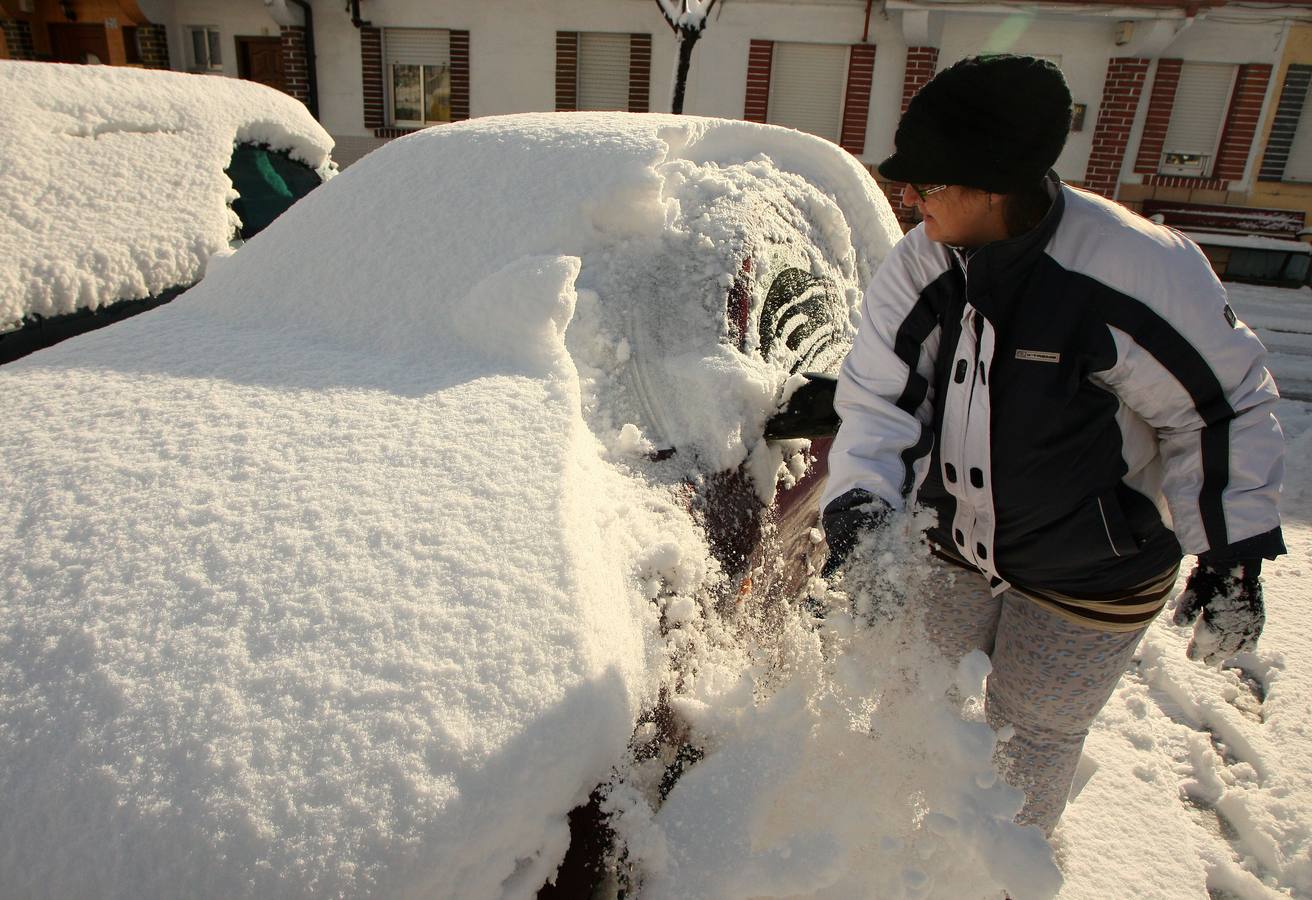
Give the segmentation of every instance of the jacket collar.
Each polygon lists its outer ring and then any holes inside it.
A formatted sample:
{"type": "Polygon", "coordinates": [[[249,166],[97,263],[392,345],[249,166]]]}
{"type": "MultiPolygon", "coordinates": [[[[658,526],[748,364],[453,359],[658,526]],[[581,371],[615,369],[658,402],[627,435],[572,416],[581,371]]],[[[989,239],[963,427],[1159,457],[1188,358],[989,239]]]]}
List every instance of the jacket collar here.
{"type": "Polygon", "coordinates": [[[992,242],[970,251],[956,250],[955,255],[967,274],[967,288],[969,301],[987,315],[992,311],[987,307],[999,302],[1005,303],[1006,296],[1011,294],[1047,247],[1061,220],[1064,210],[1064,186],[1056,174],[1050,170],[1045,180],[1045,186],[1052,200],[1049,210],[1033,229],[1015,237],[992,242]]]}

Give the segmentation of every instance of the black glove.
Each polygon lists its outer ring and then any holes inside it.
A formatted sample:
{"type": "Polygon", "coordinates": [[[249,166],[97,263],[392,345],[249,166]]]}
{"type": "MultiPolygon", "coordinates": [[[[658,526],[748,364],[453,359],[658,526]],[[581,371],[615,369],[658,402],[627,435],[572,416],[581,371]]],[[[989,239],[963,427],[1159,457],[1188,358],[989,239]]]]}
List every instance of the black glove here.
{"type": "Polygon", "coordinates": [[[832,501],[825,509],[822,515],[822,523],[829,549],[829,555],[822,569],[822,576],[829,579],[843,564],[863,534],[883,526],[887,521],[892,511],[891,506],[885,501],[862,489],[853,489],[832,501]]]}
{"type": "Polygon", "coordinates": [[[1261,559],[1213,562],[1201,560],[1188,579],[1175,610],[1173,621],[1176,626],[1190,626],[1201,615],[1188,648],[1189,659],[1200,659],[1209,665],[1219,665],[1223,660],[1240,652],[1254,649],[1264,626],[1265,616],[1260,578],[1261,559]]]}

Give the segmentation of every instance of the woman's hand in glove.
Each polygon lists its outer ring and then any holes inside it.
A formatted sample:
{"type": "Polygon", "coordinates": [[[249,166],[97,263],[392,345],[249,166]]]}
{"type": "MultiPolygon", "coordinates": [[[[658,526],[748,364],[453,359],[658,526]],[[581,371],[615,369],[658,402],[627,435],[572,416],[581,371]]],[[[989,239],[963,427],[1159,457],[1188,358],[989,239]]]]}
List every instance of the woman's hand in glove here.
{"type": "Polygon", "coordinates": [[[1176,626],[1187,626],[1198,620],[1188,650],[1189,659],[1200,659],[1208,665],[1219,665],[1224,659],[1255,648],[1264,626],[1265,616],[1260,577],[1261,559],[1213,563],[1201,561],[1189,577],[1175,610],[1173,621],[1176,626]]]}
{"type": "Polygon", "coordinates": [[[853,489],[832,501],[824,510],[822,516],[822,525],[830,553],[822,569],[822,577],[829,578],[842,566],[862,535],[885,524],[892,510],[887,502],[862,489],[853,489]]]}

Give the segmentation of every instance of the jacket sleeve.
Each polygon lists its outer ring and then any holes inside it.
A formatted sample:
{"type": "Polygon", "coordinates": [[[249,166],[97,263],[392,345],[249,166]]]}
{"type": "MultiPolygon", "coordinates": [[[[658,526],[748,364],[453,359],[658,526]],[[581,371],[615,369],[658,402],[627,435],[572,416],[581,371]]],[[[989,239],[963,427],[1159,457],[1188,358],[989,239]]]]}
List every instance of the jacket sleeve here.
{"type": "Polygon", "coordinates": [[[1284,438],[1273,412],[1279,395],[1264,362],[1266,348],[1228,306],[1226,293],[1197,247],[1182,238],[1173,255],[1161,261],[1137,298],[1120,295],[1110,302],[1105,314],[1116,352],[1116,364],[1096,377],[1155,430],[1163,472],[1162,488],[1182,550],[1219,560],[1276,556],[1284,552],[1277,502],[1283,473],[1284,438]]]}
{"type": "Polygon", "coordinates": [[[905,498],[924,475],[933,438],[932,417],[932,374],[941,331],[931,300],[934,280],[953,275],[947,253],[927,240],[917,229],[901,241],[879,268],[862,301],[856,340],[842,367],[835,396],[835,408],[843,421],[829,453],[829,473],[820,508],[852,489],[860,488],[888,502],[894,509],[904,507],[905,498]]]}

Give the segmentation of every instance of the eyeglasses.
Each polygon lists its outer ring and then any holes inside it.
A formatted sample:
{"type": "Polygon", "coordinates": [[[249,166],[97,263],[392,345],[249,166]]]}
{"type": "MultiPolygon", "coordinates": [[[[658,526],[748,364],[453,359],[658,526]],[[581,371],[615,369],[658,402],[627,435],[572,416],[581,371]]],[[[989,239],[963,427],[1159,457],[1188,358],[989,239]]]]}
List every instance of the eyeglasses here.
{"type": "Polygon", "coordinates": [[[950,185],[944,184],[931,185],[910,183],[910,187],[924,200],[935,194],[947,189],[950,185]]]}

